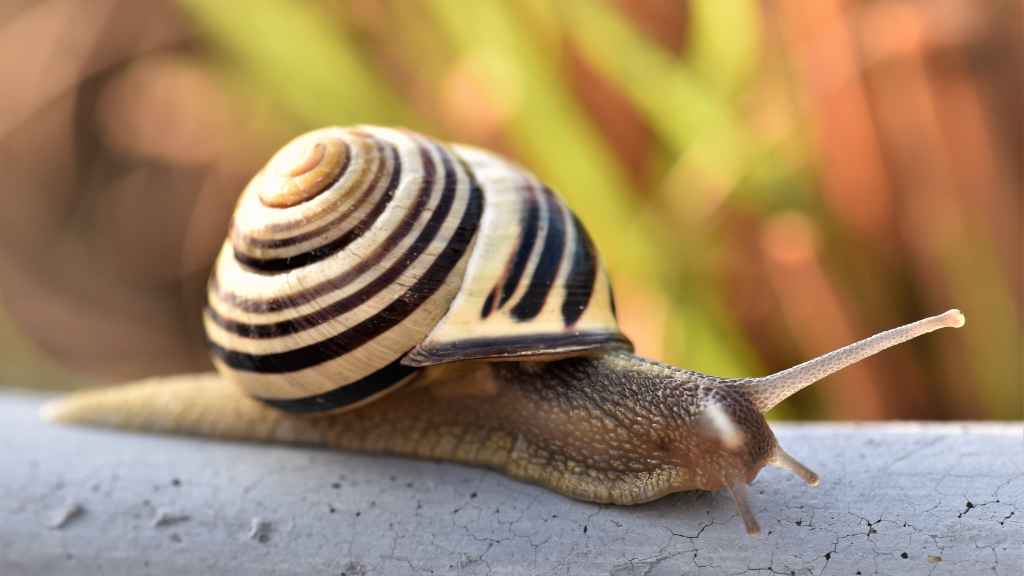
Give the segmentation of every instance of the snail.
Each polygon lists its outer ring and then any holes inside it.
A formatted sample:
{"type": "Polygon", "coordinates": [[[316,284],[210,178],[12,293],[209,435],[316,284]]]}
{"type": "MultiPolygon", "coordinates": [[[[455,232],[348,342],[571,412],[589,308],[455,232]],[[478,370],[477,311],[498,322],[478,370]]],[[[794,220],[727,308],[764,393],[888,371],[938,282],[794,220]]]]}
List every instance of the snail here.
{"type": "Polygon", "coordinates": [[[128,385],[75,393],[46,407],[46,416],[55,421],[246,440],[292,442],[461,462],[488,467],[580,500],[629,505],[688,490],[729,490],[749,534],[760,532],[745,489],[766,464],[787,469],[814,486],[819,476],[781,449],[763,415],[787,397],[850,364],[933,330],[964,325],[964,316],[956,309],[881,333],[773,375],[750,378],[719,378],[633,356],[630,340],[619,331],[611,284],[585,228],[557,195],[527,170],[486,150],[447,144],[409,131],[363,126],[323,128],[301,135],[279,150],[243,191],[209,281],[204,321],[215,373],[160,377],[128,385]]]}

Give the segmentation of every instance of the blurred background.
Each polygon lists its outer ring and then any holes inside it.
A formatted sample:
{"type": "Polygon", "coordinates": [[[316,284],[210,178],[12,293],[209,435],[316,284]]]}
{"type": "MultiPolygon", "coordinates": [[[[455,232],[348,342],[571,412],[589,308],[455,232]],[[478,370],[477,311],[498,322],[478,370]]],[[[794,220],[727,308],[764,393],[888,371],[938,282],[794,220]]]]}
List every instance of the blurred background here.
{"type": "Polygon", "coordinates": [[[784,404],[773,416],[812,419],[1021,419],[1022,237],[1024,2],[1013,0],[563,0],[286,1],[0,0],[0,298],[0,386],[60,389],[208,367],[200,321],[206,277],[239,190],[275,149],[301,131],[328,124],[374,123],[407,126],[436,136],[490,147],[520,160],[562,193],[587,225],[611,270],[624,328],[642,354],[722,376],[767,374],[885,328],[960,306],[970,320],[965,330],[932,335],[849,369],[784,404]]]}

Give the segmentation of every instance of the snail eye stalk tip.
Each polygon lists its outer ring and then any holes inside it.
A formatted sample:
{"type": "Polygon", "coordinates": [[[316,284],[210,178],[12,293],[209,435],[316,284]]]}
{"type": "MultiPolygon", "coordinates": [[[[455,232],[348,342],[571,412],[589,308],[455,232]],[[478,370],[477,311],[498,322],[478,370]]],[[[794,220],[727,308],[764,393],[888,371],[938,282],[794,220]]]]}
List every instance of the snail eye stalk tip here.
{"type": "Polygon", "coordinates": [[[887,349],[939,329],[948,328],[960,328],[966,324],[966,318],[959,309],[950,309],[944,313],[888,330],[825,354],[796,366],[768,376],[747,380],[745,387],[746,393],[762,413],[766,412],[800,390],[838,371],[887,349]]]}

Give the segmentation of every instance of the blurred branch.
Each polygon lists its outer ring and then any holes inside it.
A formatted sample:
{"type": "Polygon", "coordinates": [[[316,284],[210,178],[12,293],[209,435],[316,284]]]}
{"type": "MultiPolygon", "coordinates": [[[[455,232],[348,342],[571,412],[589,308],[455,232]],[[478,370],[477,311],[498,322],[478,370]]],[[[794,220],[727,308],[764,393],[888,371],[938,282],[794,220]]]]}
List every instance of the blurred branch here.
{"type": "Polygon", "coordinates": [[[692,16],[692,40],[686,53],[687,63],[703,80],[725,97],[731,97],[741,93],[756,74],[762,43],[760,32],[762,17],[759,4],[756,0],[692,0],[688,3],[692,16]]]}
{"type": "MultiPolygon", "coordinates": [[[[703,82],[690,66],[639,34],[606,3],[568,2],[560,5],[571,38],[581,46],[595,66],[619,85],[645,115],[654,129],[669,146],[678,163],[674,170],[695,181],[710,184],[706,189],[694,185],[673,189],[677,197],[660,199],[671,208],[679,208],[661,217],[674,221],[685,221],[689,225],[671,227],[672,244],[679,246],[672,268],[677,279],[672,291],[682,306],[669,317],[676,337],[671,339],[676,358],[684,357],[689,365],[711,372],[740,373],[754,364],[751,353],[744,349],[740,332],[719,292],[702,280],[708,276],[707,246],[715,242],[709,228],[700,226],[698,214],[678,214],[702,203],[698,197],[714,194],[720,203],[748,168],[753,141],[728,99],[716,91],[713,83],[703,82]]],[[[702,56],[707,59],[736,59],[736,71],[743,66],[737,62],[753,58],[738,51],[728,57],[709,46],[702,56]]]]}
{"type": "Polygon", "coordinates": [[[283,105],[308,126],[363,123],[390,123],[416,127],[418,123],[389,87],[376,76],[342,27],[332,24],[317,4],[292,2],[285,0],[261,0],[256,2],[181,0],[183,5],[212,40],[252,74],[253,89],[277,96],[283,105]]]}
{"type": "Polygon", "coordinates": [[[490,91],[508,102],[513,115],[506,129],[524,162],[562,193],[591,229],[596,242],[617,268],[637,279],[656,279],[663,273],[663,266],[653,248],[651,227],[643,225],[645,217],[639,207],[630,201],[627,180],[618,162],[593,126],[581,112],[560,77],[557,62],[547,53],[554,48],[529,32],[507,4],[491,1],[469,3],[436,0],[432,2],[439,22],[464,59],[481,62],[473,69],[483,75],[490,91]]]}
{"type": "Polygon", "coordinates": [[[740,121],[725,99],[695,75],[692,69],[639,34],[604,2],[584,2],[575,0],[561,4],[571,37],[581,46],[598,68],[619,84],[647,116],[653,127],[678,155],[699,148],[694,157],[705,171],[734,179],[739,175],[750,145],[740,121]]]}

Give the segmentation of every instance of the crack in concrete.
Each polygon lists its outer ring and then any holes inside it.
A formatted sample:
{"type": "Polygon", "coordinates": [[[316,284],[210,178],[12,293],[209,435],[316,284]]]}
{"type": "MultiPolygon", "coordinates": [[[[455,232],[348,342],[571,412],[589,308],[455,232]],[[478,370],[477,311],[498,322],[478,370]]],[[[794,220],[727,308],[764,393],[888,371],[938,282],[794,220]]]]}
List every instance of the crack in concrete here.
{"type": "Polygon", "coordinates": [[[946,441],[950,438],[944,435],[940,435],[922,442],[912,447],[883,466],[882,470],[887,473],[896,465],[912,457],[919,456],[926,451],[946,441]]]}
{"type": "Polygon", "coordinates": [[[697,533],[691,536],[683,533],[676,532],[670,529],[668,530],[673,536],[685,538],[690,540],[694,540],[699,539],[706,529],[710,527],[714,524],[714,520],[710,520],[704,524],[698,529],[697,533]]]}

